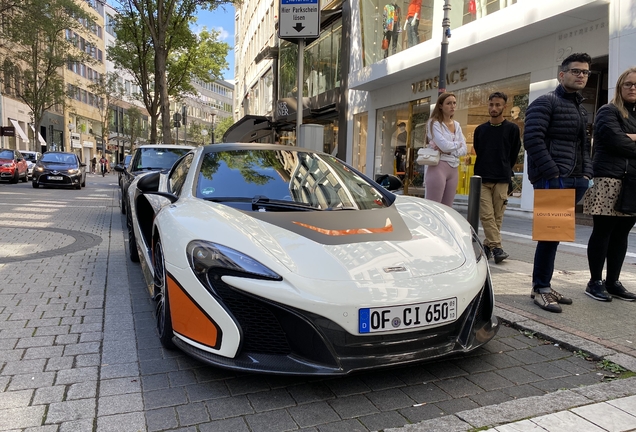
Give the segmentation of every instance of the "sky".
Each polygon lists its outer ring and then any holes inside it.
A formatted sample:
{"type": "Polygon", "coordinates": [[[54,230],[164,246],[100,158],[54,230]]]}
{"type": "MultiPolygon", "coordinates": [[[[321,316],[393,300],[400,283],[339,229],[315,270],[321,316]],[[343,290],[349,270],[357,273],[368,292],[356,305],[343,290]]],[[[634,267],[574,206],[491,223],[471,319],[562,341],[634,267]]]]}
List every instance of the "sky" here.
{"type": "Polygon", "coordinates": [[[220,32],[220,41],[229,44],[231,48],[228,53],[227,61],[230,67],[223,71],[223,78],[227,81],[233,83],[234,75],[234,21],[235,11],[232,5],[227,6],[221,7],[214,11],[202,11],[198,13],[195,31],[204,27],[208,29],[214,29],[220,32]]]}

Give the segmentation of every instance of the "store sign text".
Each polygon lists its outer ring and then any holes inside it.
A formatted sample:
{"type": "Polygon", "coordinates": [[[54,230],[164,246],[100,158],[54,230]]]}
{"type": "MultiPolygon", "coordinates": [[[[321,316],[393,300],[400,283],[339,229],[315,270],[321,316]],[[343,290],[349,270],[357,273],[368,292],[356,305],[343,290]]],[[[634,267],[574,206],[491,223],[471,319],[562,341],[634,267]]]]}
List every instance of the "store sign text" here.
{"type": "MultiPolygon", "coordinates": [[[[434,89],[439,87],[439,76],[435,76],[435,77],[412,83],[412,89],[413,93],[423,92],[434,89]]],[[[446,80],[447,84],[455,84],[459,82],[467,81],[467,68],[462,68],[458,70],[454,70],[446,75],[446,80]]]]}

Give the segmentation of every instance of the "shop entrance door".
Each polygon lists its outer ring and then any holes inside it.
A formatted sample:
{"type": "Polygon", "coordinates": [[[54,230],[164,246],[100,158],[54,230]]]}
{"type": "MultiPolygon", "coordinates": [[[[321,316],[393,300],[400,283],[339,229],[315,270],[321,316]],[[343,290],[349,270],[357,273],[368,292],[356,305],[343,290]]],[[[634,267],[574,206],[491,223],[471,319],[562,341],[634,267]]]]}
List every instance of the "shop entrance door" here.
{"type": "Polygon", "coordinates": [[[425,98],[410,103],[409,110],[408,132],[406,150],[406,168],[403,180],[405,194],[424,197],[424,172],[425,166],[421,166],[415,163],[417,156],[417,151],[426,145],[426,125],[430,115],[430,98],[425,98]]]}

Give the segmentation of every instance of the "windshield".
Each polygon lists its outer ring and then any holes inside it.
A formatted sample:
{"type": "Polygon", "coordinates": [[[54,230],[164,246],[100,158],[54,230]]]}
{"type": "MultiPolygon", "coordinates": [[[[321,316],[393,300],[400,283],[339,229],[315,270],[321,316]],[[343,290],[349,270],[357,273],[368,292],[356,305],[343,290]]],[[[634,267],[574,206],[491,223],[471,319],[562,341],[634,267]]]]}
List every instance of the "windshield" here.
{"type": "Polygon", "coordinates": [[[135,162],[133,170],[154,169],[170,169],[176,161],[190,150],[190,148],[142,148],[135,162]]]}
{"type": "Polygon", "coordinates": [[[12,159],[14,158],[14,154],[13,151],[7,150],[2,150],[4,151],[0,151],[0,159],[12,159]]]}
{"type": "Polygon", "coordinates": [[[72,154],[56,153],[46,153],[39,159],[43,162],[56,163],[60,164],[73,165],[77,164],[77,160],[76,156],[72,154]]]}
{"type": "Polygon", "coordinates": [[[36,162],[36,154],[34,153],[26,153],[22,152],[22,154],[25,160],[32,162],[36,162]]]}
{"type": "Polygon", "coordinates": [[[367,209],[387,207],[389,205],[380,191],[336,158],[332,156],[293,150],[239,150],[209,153],[204,156],[197,182],[196,196],[203,199],[222,202],[250,200],[259,204],[269,202],[285,202],[301,204],[317,210],[356,209],[367,209]]]}

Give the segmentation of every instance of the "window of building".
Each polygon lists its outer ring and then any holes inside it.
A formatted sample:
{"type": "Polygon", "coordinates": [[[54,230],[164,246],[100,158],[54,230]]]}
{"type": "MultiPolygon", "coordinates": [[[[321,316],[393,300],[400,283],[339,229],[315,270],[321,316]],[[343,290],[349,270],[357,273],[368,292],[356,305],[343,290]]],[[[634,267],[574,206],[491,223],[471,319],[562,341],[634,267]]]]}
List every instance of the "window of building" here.
{"type": "Polygon", "coordinates": [[[431,39],[434,0],[360,0],[362,28],[363,60],[365,66],[375,63],[389,56],[425,41],[431,39]]]}
{"type": "Polygon", "coordinates": [[[498,11],[516,3],[518,0],[450,0],[451,9],[449,15],[451,27],[454,28],[464,25],[498,11]]]}

